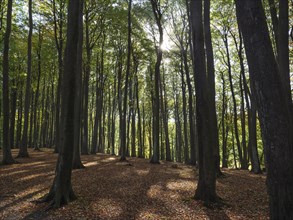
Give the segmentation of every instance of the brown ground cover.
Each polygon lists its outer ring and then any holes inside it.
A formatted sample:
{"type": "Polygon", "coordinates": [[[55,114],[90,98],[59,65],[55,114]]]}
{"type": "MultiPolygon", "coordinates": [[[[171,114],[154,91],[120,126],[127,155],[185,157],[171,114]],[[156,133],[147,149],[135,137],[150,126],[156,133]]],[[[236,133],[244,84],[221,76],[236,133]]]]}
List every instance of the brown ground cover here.
{"type": "MultiPolygon", "coordinates": [[[[35,204],[33,201],[41,197],[47,193],[52,183],[57,155],[52,153],[51,149],[42,149],[42,153],[29,150],[30,158],[18,159],[20,163],[8,166],[0,166],[0,219],[107,219],[111,220],[126,219],[215,219],[219,220],[232,219],[268,219],[268,199],[265,184],[265,175],[255,175],[245,171],[223,169],[225,177],[217,180],[217,193],[223,199],[224,205],[206,208],[201,202],[192,199],[196,188],[198,173],[193,167],[180,164],[176,167],[170,162],[164,162],[160,165],[151,165],[147,159],[129,158],[129,164],[119,162],[119,157],[101,154],[82,156],[82,160],[87,169],[74,170],[72,179],[73,187],[78,199],[66,206],[59,209],[44,211],[49,204],[35,204]]],[[[17,155],[17,150],[13,150],[13,155],[17,155]]]]}

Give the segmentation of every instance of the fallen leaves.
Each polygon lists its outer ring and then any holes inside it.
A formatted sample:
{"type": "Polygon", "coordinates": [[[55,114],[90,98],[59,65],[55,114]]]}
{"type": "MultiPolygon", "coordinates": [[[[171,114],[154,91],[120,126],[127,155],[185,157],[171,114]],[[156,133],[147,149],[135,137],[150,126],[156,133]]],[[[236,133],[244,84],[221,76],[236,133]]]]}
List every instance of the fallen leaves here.
{"type": "MultiPolygon", "coordinates": [[[[150,164],[148,159],[129,158],[127,163],[119,161],[119,157],[101,154],[81,156],[86,169],[73,171],[72,184],[78,199],[63,208],[44,212],[44,210],[48,204],[37,204],[30,202],[43,196],[48,192],[54,177],[54,172],[57,155],[52,153],[51,149],[43,149],[42,153],[29,150],[30,158],[23,158],[19,159],[20,164],[0,167],[0,219],[132,219],[224,219],[268,219],[268,198],[266,192],[264,175],[255,175],[243,170],[223,170],[225,177],[217,180],[217,193],[224,200],[224,205],[220,207],[206,208],[203,203],[192,199],[194,194],[198,178],[193,167],[182,164],[167,162],[163,162],[159,165],[150,164]]],[[[13,154],[16,155],[17,151],[13,149],[13,154]]]]}

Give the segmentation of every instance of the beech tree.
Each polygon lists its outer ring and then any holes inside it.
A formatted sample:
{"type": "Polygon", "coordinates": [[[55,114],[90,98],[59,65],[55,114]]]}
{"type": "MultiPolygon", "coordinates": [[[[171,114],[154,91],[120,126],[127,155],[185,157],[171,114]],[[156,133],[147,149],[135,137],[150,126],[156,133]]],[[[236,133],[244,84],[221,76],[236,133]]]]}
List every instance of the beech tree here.
{"type": "MultiPolygon", "coordinates": [[[[264,12],[261,0],[236,0],[236,6],[238,19],[241,31],[243,34],[244,43],[249,67],[250,77],[252,84],[252,90],[255,95],[258,109],[264,144],[267,166],[267,183],[270,205],[270,215],[271,219],[289,219],[293,218],[293,212],[292,208],[293,200],[293,165],[292,161],[293,153],[293,140],[292,131],[293,127],[292,108],[292,101],[288,99],[286,88],[283,85],[283,76],[279,73],[278,66],[275,59],[264,12]]],[[[287,35],[286,42],[289,36],[287,35]]]]}
{"type": "Polygon", "coordinates": [[[61,114],[62,121],[61,146],[56,167],[55,177],[53,183],[49,192],[42,201],[45,202],[51,202],[50,207],[58,207],[68,203],[76,198],[71,185],[71,177],[73,156],[74,138],[74,130],[75,102],[76,97],[71,95],[76,93],[77,74],[79,74],[78,62],[78,52],[81,53],[81,51],[78,47],[80,37],[79,32],[81,30],[80,25],[80,13],[82,12],[83,2],[82,0],[70,0],[68,5],[67,28],[67,38],[64,59],[64,71],[63,78],[66,79],[63,83],[62,97],[61,114]]]}
{"type": "Polygon", "coordinates": [[[156,23],[157,26],[159,31],[159,43],[157,47],[156,45],[156,50],[157,58],[155,66],[154,90],[154,94],[153,99],[154,97],[153,112],[153,154],[151,159],[151,163],[159,163],[160,157],[160,120],[159,115],[160,117],[160,107],[161,109],[160,102],[160,68],[162,60],[163,52],[161,46],[163,43],[163,36],[162,17],[161,4],[160,0],[150,0],[151,2],[152,8],[156,23]]]}
{"type": "Polygon", "coordinates": [[[7,18],[6,29],[4,39],[3,61],[2,65],[3,71],[3,79],[2,83],[3,95],[3,113],[4,117],[3,122],[3,155],[2,164],[11,164],[15,162],[12,156],[11,151],[11,147],[9,141],[9,120],[10,116],[9,105],[9,49],[11,30],[11,26],[12,8],[13,0],[9,0],[7,6],[7,18]]]}
{"type": "Polygon", "coordinates": [[[29,116],[31,97],[31,82],[32,62],[32,36],[33,28],[32,7],[32,0],[28,0],[29,20],[29,28],[28,41],[27,62],[27,71],[26,86],[25,95],[24,120],[24,124],[22,136],[21,145],[20,145],[18,157],[28,157],[29,155],[27,150],[28,140],[28,136],[29,116]]]}
{"type": "Polygon", "coordinates": [[[194,59],[194,69],[196,93],[196,116],[198,133],[199,155],[199,180],[195,195],[195,198],[205,201],[207,203],[216,201],[217,197],[216,192],[216,172],[214,152],[216,148],[216,135],[211,133],[215,131],[216,122],[212,120],[215,113],[215,107],[210,100],[214,98],[209,90],[212,89],[212,84],[208,77],[206,66],[204,29],[203,26],[203,9],[202,0],[191,0],[191,14],[193,47],[194,59]]]}

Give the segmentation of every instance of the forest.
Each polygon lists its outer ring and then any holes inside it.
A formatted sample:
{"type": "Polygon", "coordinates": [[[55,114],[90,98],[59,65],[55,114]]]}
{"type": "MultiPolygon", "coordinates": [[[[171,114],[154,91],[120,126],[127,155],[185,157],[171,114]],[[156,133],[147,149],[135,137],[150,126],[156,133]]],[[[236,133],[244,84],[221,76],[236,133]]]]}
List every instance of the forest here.
{"type": "Polygon", "coordinates": [[[0,219],[225,219],[293,219],[293,109],[292,100],[293,72],[293,0],[41,0],[0,0],[0,123],[0,219]]]}

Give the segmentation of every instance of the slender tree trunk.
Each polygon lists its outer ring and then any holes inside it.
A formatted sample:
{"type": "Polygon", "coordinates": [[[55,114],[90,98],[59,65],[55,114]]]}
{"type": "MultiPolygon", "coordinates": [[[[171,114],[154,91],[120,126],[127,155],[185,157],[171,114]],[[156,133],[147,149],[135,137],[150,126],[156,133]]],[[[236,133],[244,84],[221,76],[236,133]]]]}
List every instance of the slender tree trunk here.
{"type": "Polygon", "coordinates": [[[38,123],[37,119],[38,113],[38,104],[40,85],[40,81],[42,69],[41,68],[41,57],[42,41],[41,30],[39,30],[39,43],[37,52],[38,62],[38,71],[37,84],[36,95],[35,93],[34,114],[33,124],[34,128],[33,143],[34,150],[41,150],[39,149],[38,140],[38,128],[37,130],[38,123]]]}
{"type": "Polygon", "coordinates": [[[32,144],[33,132],[33,126],[34,112],[35,114],[34,110],[35,108],[34,103],[35,97],[35,93],[32,89],[31,94],[31,98],[30,102],[31,104],[30,108],[29,121],[29,131],[28,140],[28,144],[27,144],[29,148],[32,148],[32,144]]]}
{"type": "Polygon", "coordinates": [[[10,40],[11,28],[12,6],[13,2],[12,0],[8,0],[7,9],[7,16],[6,29],[4,39],[3,61],[2,65],[3,73],[2,90],[3,88],[3,155],[2,164],[11,164],[15,163],[11,153],[11,147],[9,141],[9,119],[10,115],[9,108],[9,48],[10,40]]]}
{"type": "Polygon", "coordinates": [[[14,139],[15,135],[15,118],[16,114],[17,94],[17,88],[15,82],[15,80],[13,80],[12,83],[13,88],[11,90],[11,103],[10,120],[10,134],[9,132],[10,138],[10,144],[11,148],[13,148],[15,147],[15,143],[14,139]]]}
{"type": "MultiPolygon", "coordinates": [[[[195,165],[197,164],[198,152],[198,135],[194,118],[193,97],[193,91],[191,83],[190,75],[188,66],[187,57],[187,48],[184,52],[184,66],[187,79],[188,90],[189,96],[189,117],[190,137],[190,163],[191,165],[195,165]]],[[[190,53],[193,66],[194,64],[194,55],[193,51],[192,34],[192,24],[191,17],[190,4],[190,0],[186,0],[185,2],[186,6],[188,21],[189,26],[188,31],[188,44],[190,49],[190,53]]]]}
{"type": "Polygon", "coordinates": [[[21,88],[19,94],[19,99],[18,112],[17,123],[16,140],[16,144],[17,148],[19,148],[21,143],[21,133],[23,113],[22,114],[23,110],[23,92],[21,88]]]}
{"type": "Polygon", "coordinates": [[[78,38],[76,64],[76,69],[75,90],[74,117],[74,143],[73,156],[72,169],[81,169],[86,167],[82,164],[82,163],[80,155],[80,141],[81,119],[81,97],[82,75],[82,60],[83,38],[83,7],[80,6],[79,11],[79,21],[78,25],[79,29],[78,34],[78,38]]]}
{"type": "Polygon", "coordinates": [[[132,157],[136,157],[136,102],[135,96],[136,94],[135,79],[134,75],[135,77],[136,72],[134,72],[132,76],[132,85],[131,85],[133,89],[131,100],[131,134],[131,155],[132,157]]]}
{"type": "Polygon", "coordinates": [[[114,79],[114,83],[113,96],[114,96],[112,104],[112,109],[111,122],[112,124],[111,129],[112,127],[111,132],[111,145],[112,143],[111,150],[111,154],[114,155],[115,155],[115,141],[116,125],[116,111],[117,103],[116,98],[117,82],[117,78],[115,75],[114,79]]]}
{"type": "Polygon", "coordinates": [[[241,164],[241,169],[243,169],[244,168],[242,152],[239,136],[238,125],[237,109],[237,105],[234,88],[233,84],[232,73],[232,69],[231,64],[229,47],[228,42],[228,37],[226,32],[223,38],[226,50],[227,60],[228,69],[229,77],[230,88],[232,96],[233,106],[233,116],[234,122],[233,120],[234,126],[234,133],[235,135],[238,152],[239,160],[241,164]]]}
{"type": "Polygon", "coordinates": [[[23,131],[21,144],[17,158],[18,157],[29,157],[29,155],[27,149],[28,133],[29,113],[30,108],[31,88],[31,70],[32,64],[31,66],[32,58],[32,32],[33,28],[32,11],[32,0],[29,0],[29,6],[28,4],[29,12],[29,25],[28,46],[28,52],[27,57],[28,55],[27,68],[27,72],[26,87],[25,98],[24,119],[24,126],[23,131]]]}
{"type": "MultiPolygon", "coordinates": [[[[256,120],[257,122],[256,111],[256,105],[255,100],[251,100],[251,105],[249,121],[250,132],[249,130],[250,138],[250,143],[251,155],[252,171],[256,174],[257,174],[261,173],[261,169],[259,159],[257,144],[257,125],[256,120]]],[[[253,99],[255,98],[250,98],[253,99]]]]}
{"type": "Polygon", "coordinates": [[[215,146],[214,152],[215,162],[215,167],[217,176],[219,176],[223,175],[220,169],[220,159],[219,138],[217,124],[216,106],[215,99],[216,94],[215,89],[215,76],[214,61],[214,57],[212,43],[210,25],[210,0],[205,0],[204,3],[204,31],[205,41],[206,53],[207,71],[209,88],[210,96],[210,104],[212,109],[213,109],[212,113],[211,118],[213,125],[213,131],[212,129],[211,133],[213,136],[212,140],[214,141],[213,146],[215,146]]]}
{"type": "Polygon", "coordinates": [[[181,147],[182,149],[182,136],[181,119],[179,113],[179,108],[178,97],[176,97],[175,104],[175,116],[176,134],[176,161],[178,162],[182,162],[181,147]]]}
{"type": "Polygon", "coordinates": [[[127,151],[126,140],[127,136],[126,135],[126,128],[127,106],[127,102],[128,94],[127,96],[129,84],[130,67],[131,57],[132,39],[131,41],[132,29],[131,13],[132,7],[132,0],[129,0],[128,3],[128,38],[127,57],[126,73],[125,78],[124,93],[123,102],[123,107],[121,122],[121,133],[120,142],[121,156],[120,161],[125,161],[126,159],[126,149],[127,151]]]}
{"type": "MultiPolygon", "coordinates": [[[[188,140],[187,121],[187,116],[186,99],[186,84],[184,78],[184,74],[181,66],[181,71],[182,87],[182,100],[183,120],[184,126],[183,124],[184,132],[184,161],[187,165],[189,163],[188,144],[189,144],[188,140]]],[[[191,134],[190,134],[191,136],[193,135],[191,134]]]]}
{"type": "MultiPolygon", "coordinates": [[[[169,136],[168,117],[167,113],[168,111],[167,101],[166,98],[165,79],[165,70],[164,72],[163,70],[163,74],[162,78],[160,75],[160,91],[161,98],[160,96],[161,106],[161,111],[163,122],[162,120],[164,131],[165,136],[164,141],[165,139],[166,159],[167,161],[171,161],[170,141],[169,136]]],[[[164,149],[162,144],[161,149],[161,151],[164,152],[164,149]]],[[[164,67],[163,69],[164,70],[164,67]]]]}
{"type": "Polygon", "coordinates": [[[97,152],[97,148],[98,132],[99,122],[100,108],[99,104],[100,96],[100,82],[99,84],[100,69],[99,64],[100,66],[99,58],[99,54],[97,54],[96,69],[96,109],[95,114],[94,127],[93,132],[92,145],[91,154],[96,154],[97,152]]]}
{"type": "Polygon", "coordinates": [[[154,97],[153,114],[153,154],[150,162],[153,163],[159,163],[160,157],[160,145],[159,141],[160,131],[160,108],[161,110],[160,103],[160,69],[162,58],[163,52],[160,46],[162,45],[163,41],[163,28],[161,24],[162,18],[162,14],[160,10],[160,6],[158,1],[152,0],[151,0],[152,8],[159,31],[159,45],[156,49],[157,54],[157,58],[155,66],[154,91],[155,93],[153,99],[154,97]]]}
{"type": "Polygon", "coordinates": [[[197,146],[197,142],[196,135],[197,137],[195,126],[194,114],[194,110],[193,105],[194,105],[193,100],[193,91],[190,77],[190,73],[188,65],[187,55],[187,51],[185,49],[183,52],[184,69],[185,71],[187,85],[188,91],[188,105],[189,117],[190,141],[190,162],[188,162],[192,165],[196,165],[196,156],[197,158],[196,152],[197,146]]]}
{"type": "Polygon", "coordinates": [[[55,126],[55,142],[54,153],[58,153],[59,152],[60,144],[60,134],[61,130],[60,117],[61,111],[60,113],[61,103],[61,98],[63,67],[63,19],[64,1],[62,0],[60,1],[59,16],[58,22],[57,23],[56,0],[53,0],[53,7],[54,27],[54,32],[55,42],[57,50],[58,56],[58,82],[57,89],[56,102],[55,121],[56,119],[55,126]]]}
{"type": "Polygon", "coordinates": [[[141,112],[140,108],[139,93],[139,84],[137,74],[135,78],[136,79],[135,83],[136,89],[136,104],[138,120],[138,152],[138,156],[139,158],[143,158],[143,147],[142,124],[141,112]]]}
{"type": "Polygon", "coordinates": [[[222,118],[221,122],[222,130],[222,167],[224,168],[228,168],[228,162],[227,145],[227,140],[228,126],[225,127],[226,122],[225,121],[227,112],[226,112],[227,107],[226,90],[226,84],[223,72],[221,72],[222,86],[222,118]]]}

